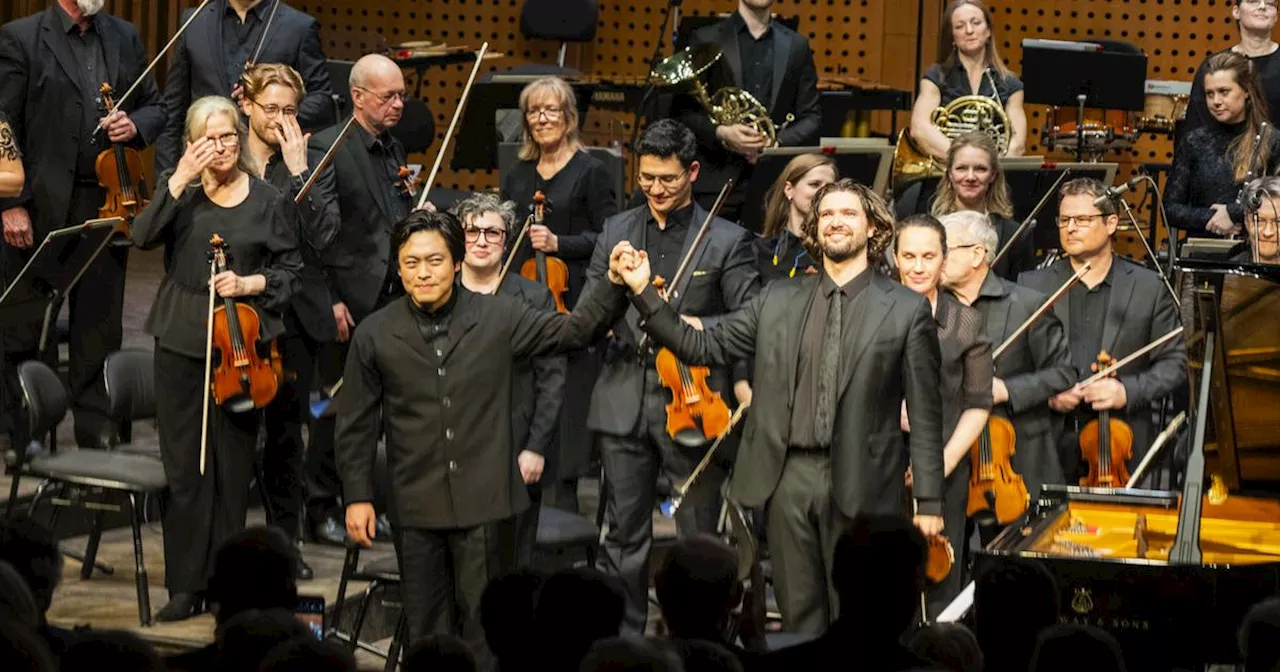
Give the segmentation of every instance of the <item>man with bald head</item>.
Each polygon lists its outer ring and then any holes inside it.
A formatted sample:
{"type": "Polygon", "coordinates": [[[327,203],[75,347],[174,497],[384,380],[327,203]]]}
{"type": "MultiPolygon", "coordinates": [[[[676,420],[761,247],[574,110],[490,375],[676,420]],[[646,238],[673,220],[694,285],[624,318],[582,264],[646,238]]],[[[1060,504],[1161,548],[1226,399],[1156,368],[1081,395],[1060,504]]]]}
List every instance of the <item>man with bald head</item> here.
{"type": "MultiPolygon", "coordinates": [[[[349,80],[356,126],[331,160],[342,224],[338,234],[321,261],[330,290],[338,341],[322,346],[318,359],[320,381],[327,389],[341,377],[349,338],[358,323],[401,291],[390,241],[392,227],[412,210],[413,200],[404,189],[397,170],[407,162],[404,146],[388,132],[400,122],[406,96],[406,85],[400,67],[383,55],[369,54],[356,61],[349,80]]],[[[345,533],[338,501],[340,482],[334,463],[334,418],[321,418],[312,425],[307,458],[308,512],[317,540],[338,544],[344,543],[345,533]]],[[[314,150],[325,151],[341,132],[341,123],[316,134],[309,143],[314,150]]]]}

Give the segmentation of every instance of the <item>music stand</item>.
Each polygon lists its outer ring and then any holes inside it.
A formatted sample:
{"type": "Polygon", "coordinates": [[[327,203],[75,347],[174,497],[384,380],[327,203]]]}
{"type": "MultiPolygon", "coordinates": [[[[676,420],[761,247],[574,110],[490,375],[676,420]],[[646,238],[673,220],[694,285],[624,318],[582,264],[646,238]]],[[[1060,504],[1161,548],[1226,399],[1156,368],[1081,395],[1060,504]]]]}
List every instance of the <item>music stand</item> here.
{"type": "MultiPolygon", "coordinates": [[[[1118,163],[1070,162],[1045,162],[1041,160],[1025,160],[1033,157],[1000,158],[1002,170],[1005,174],[1014,208],[1014,219],[1020,222],[1029,216],[1046,192],[1066,169],[1072,170],[1068,180],[1078,177],[1092,177],[1107,185],[1111,184],[1118,168],[1118,163]]],[[[1032,235],[1035,249],[1040,250],[1058,249],[1059,239],[1057,226],[1058,200],[1056,195],[1050,197],[1037,215],[1033,231],[1026,235],[1032,235]]]]}
{"type": "MultiPolygon", "coordinates": [[[[526,85],[543,76],[539,73],[489,73],[478,78],[470,99],[459,124],[455,150],[449,163],[453,170],[490,170],[498,168],[499,137],[495,129],[497,113],[501,110],[519,110],[519,95],[526,85]]],[[[570,82],[577,100],[579,129],[584,129],[595,85],[570,82]]]]}
{"type": "Polygon", "coordinates": [[[817,147],[777,147],[763,150],[749,177],[744,204],[740,212],[740,225],[749,230],[758,233],[762,231],[765,200],[768,190],[783,172],[786,166],[795,156],[803,154],[826,154],[834,159],[840,176],[852,178],[865,185],[870,185],[875,192],[882,194],[887,183],[892,162],[893,147],[883,138],[824,138],[824,145],[817,147]]]}
{"type": "Polygon", "coordinates": [[[47,350],[50,330],[56,317],[56,309],[87,268],[108,244],[113,233],[124,226],[123,217],[88,220],[82,225],[55,230],[47,235],[15,279],[8,286],[0,297],[0,323],[30,322],[36,319],[43,319],[38,347],[41,358],[47,350]]]}

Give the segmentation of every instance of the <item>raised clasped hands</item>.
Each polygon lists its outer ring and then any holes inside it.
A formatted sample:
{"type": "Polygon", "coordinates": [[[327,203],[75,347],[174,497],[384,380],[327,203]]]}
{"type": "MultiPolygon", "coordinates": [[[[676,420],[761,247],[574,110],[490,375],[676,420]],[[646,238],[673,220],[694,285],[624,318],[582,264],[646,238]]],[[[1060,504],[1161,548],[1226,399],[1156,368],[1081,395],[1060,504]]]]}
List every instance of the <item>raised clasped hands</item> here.
{"type": "Polygon", "coordinates": [[[615,284],[628,286],[634,294],[640,294],[649,283],[650,277],[650,269],[647,254],[644,250],[635,250],[629,241],[619,241],[610,255],[609,280],[615,284]]]}

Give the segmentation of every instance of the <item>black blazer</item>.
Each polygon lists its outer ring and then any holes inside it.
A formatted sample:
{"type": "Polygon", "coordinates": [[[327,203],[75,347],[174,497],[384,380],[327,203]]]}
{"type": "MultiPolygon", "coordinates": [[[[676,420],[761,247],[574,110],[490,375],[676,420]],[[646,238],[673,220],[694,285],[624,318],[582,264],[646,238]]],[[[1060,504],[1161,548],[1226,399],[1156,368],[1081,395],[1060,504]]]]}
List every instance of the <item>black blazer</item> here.
{"type": "MultiPolygon", "coordinates": [[[[523,450],[530,450],[550,460],[555,457],[552,451],[562,405],[568,357],[562,354],[517,360],[514,365],[512,392],[512,425],[515,454],[523,450]]],[[[550,312],[556,310],[554,297],[546,286],[517,275],[509,273],[499,287],[498,293],[515,299],[531,307],[550,312]]],[[[553,473],[544,466],[544,474],[553,473]]]]}
{"type": "MultiPolygon", "coordinates": [[[[702,245],[692,258],[685,280],[676,289],[675,307],[679,313],[699,317],[707,329],[713,326],[721,315],[738,309],[759,292],[760,284],[751,235],[739,226],[718,218],[713,223],[702,245]]],[[[587,419],[588,429],[614,435],[629,435],[640,419],[645,390],[645,368],[638,363],[636,350],[641,334],[636,310],[630,310],[615,324],[606,344],[605,361],[593,391],[587,419]]],[[[642,249],[649,212],[647,204],[608,218],[597,241],[588,273],[587,288],[596,283],[608,283],[609,255],[618,242],[627,240],[638,249],[642,249]]],[[[690,227],[681,252],[681,259],[686,254],[708,213],[695,202],[690,227]]],[[[726,369],[713,369],[709,384],[732,405],[731,385],[726,369]]],[[[743,379],[747,373],[744,368],[735,379],[743,379]]]]}
{"type": "MultiPolygon", "coordinates": [[[[831,449],[832,488],[838,507],[849,518],[862,512],[900,515],[909,514],[904,476],[909,463],[913,469],[914,491],[922,514],[941,515],[944,483],[943,438],[938,330],[927,299],[877,273],[865,291],[863,320],[841,358],[842,387],[831,449]],[[912,429],[907,448],[900,426],[900,407],[905,398],[912,429]]],[[[634,300],[645,322],[645,330],[684,361],[696,365],[720,365],[754,356],[755,389],[728,495],[747,508],[765,506],[777,486],[787,454],[803,325],[820,285],[820,274],[774,281],[741,308],[700,332],[687,325],[649,289],[634,300]]]]}
{"type": "MultiPolygon", "coordinates": [[[[1122,359],[1151,342],[1181,326],[1178,310],[1159,275],[1119,256],[1114,256],[1109,305],[1104,319],[1102,348],[1117,359],[1122,359]]],[[[1188,382],[1186,343],[1182,334],[1116,372],[1117,378],[1124,386],[1127,398],[1127,408],[1112,412],[1112,417],[1126,421],[1134,430],[1134,449],[1129,468],[1134,468],[1155,438],[1156,432],[1150,411],[1152,404],[1188,382]]],[[[1074,273],[1069,260],[1064,259],[1047,268],[1022,274],[1018,282],[1048,294],[1055,291],[1074,273]]],[[[1062,323],[1066,334],[1070,334],[1070,292],[1055,302],[1054,312],[1062,323]]]]}
{"type": "MultiPolygon", "coordinates": [[[[332,309],[333,302],[323,273],[320,259],[337,235],[341,223],[332,168],[328,166],[320,175],[311,189],[296,209],[299,250],[303,263],[299,276],[299,286],[292,299],[291,307],[300,327],[316,342],[329,342],[336,339],[337,331],[332,309]]],[[[322,152],[312,149],[308,153],[308,170],[298,177],[293,177],[278,154],[267,170],[266,178],[293,202],[323,156],[322,152]]]]}
{"type": "MultiPolygon", "coordinates": [[[[806,39],[778,21],[772,21],[769,28],[775,32],[772,97],[759,102],[767,108],[775,125],[781,125],[790,113],[795,119],[778,132],[779,146],[808,146],[818,144],[821,132],[821,114],[814,56],[806,39]]],[[[700,178],[694,185],[695,194],[716,193],[727,179],[740,177],[750,166],[743,157],[724,148],[716,136],[716,127],[701,104],[691,95],[677,95],[673,102],[673,116],[691,129],[698,138],[699,156],[702,166],[700,178]]],[[[690,47],[715,42],[722,47],[722,56],[704,75],[708,96],[725,87],[742,87],[742,68],[736,20],[732,17],[695,31],[690,40],[690,47]]],[[[739,181],[735,190],[745,188],[745,178],[739,181]]]]}
{"type": "MultiPolygon", "coordinates": [[[[156,150],[156,174],[176,165],[183,152],[183,131],[188,107],[198,98],[209,95],[230,96],[238,82],[228,80],[222,31],[223,16],[227,7],[227,0],[211,1],[180,37],[170,53],[164,95],[168,121],[156,150]]],[[[304,131],[319,129],[334,122],[334,106],[329,75],[319,35],[320,26],[316,19],[280,1],[257,62],[283,64],[294,68],[302,77],[307,94],[299,106],[298,121],[304,131]]],[[[280,0],[263,0],[263,26],[272,9],[271,4],[280,0]]],[[[179,25],[184,24],[196,8],[189,8],[183,11],[179,25]]],[[[250,44],[256,46],[260,28],[255,30],[250,44]]]]}
{"type": "MultiPolygon", "coordinates": [[[[51,5],[48,9],[0,26],[0,108],[6,113],[23,154],[26,182],[21,196],[0,200],[0,210],[21,206],[29,208],[36,246],[49,231],[64,227],[69,211],[76,167],[84,131],[78,64],[63,37],[56,8],[51,5]]],[[[102,10],[94,19],[104,50],[108,81],[119,96],[143,73],[149,59],[134,25],[102,10]]],[[[147,76],[123,106],[139,131],[129,146],[141,150],[156,140],[165,124],[165,115],[153,77],[147,76]]]]}

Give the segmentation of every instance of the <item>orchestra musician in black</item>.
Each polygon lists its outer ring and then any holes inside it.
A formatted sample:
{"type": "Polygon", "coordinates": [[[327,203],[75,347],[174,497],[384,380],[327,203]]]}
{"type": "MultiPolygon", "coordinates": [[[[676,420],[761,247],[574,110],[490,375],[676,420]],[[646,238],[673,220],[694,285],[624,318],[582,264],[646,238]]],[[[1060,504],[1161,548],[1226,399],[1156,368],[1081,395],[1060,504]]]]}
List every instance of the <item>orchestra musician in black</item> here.
{"type": "Polygon", "coordinates": [[[1280,265],[1280,178],[1269,176],[1250,182],[1245,191],[1243,201],[1245,208],[1245,239],[1234,258],[1236,261],[1270,265],[1280,265]]]}
{"type": "Polygon", "coordinates": [[[261,415],[258,411],[233,412],[226,405],[209,408],[207,442],[203,433],[204,403],[214,403],[205,390],[206,371],[215,363],[206,360],[209,334],[210,286],[220,298],[234,298],[256,309],[260,324],[259,343],[249,344],[261,353],[265,343],[285,333],[283,314],[297,288],[302,262],[298,250],[293,205],[286,195],[241,168],[247,133],[235,103],[227,97],[211,96],[197,100],[187,114],[186,150],[173,171],[162,174],[155,197],[134,222],[132,242],[142,250],[164,245],[169,263],[146,322],[146,332],[155,338],[156,410],[161,456],[169,485],[163,520],[166,583],[171,599],[156,615],[157,621],[179,621],[205,611],[204,595],[215,553],[225,540],[244,528],[261,415]],[[210,241],[215,233],[227,243],[228,268],[210,279],[210,241]]]}
{"type": "MultiPolygon", "coordinates": [[[[57,0],[41,11],[0,26],[0,108],[8,117],[12,151],[19,152],[26,167],[25,183],[19,195],[0,199],[7,252],[20,269],[49,232],[97,218],[107,196],[94,169],[98,155],[116,142],[140,151],[158,139],[165,122],[165,113],[153,77],[142,77],[137,89],[109,119],[101,103],[100,87],[106,82],[117,94],[125,91],[143,74],[149,60],[136,26],[103,10],[101,0],[57,0]]],[[[105,448],[118,439],[109,419],[108,404],[102,373],[106,355],[120,348],[128,247],[111,246],[99,253],[69,293],[69,386],[76,444],[82,447],[105,448]]],[[[35,357],[41,324],[37,321],[5,324],[4,361],[12,364],[35,357]]]]}
{"type": "MultiPolygon", "coordinates": [[[[303,495],[302,467],[305,450],[302,431],[309,418],[308,402],[319,346],[337,338],[329,290],[320,267],[320,258],[339,232],[340,221],[332,170],[325,169],[296,207],[298,251],[303,261],[298,288],[283,315],[285,331],[278,341],[285,370],[289,373],[272,403],[264,410],[265,446],[262,457],[263,487],[269,521],[282,529],[295,543],[303,539],[303,495]]],[[[252,66],[247,72],[239,106],[247,121],[248,133],[242,156],[251,174],[276,188],[294,202],[323,154],[308,151],[309,135],[304,133],[297,122],[298,106],[304,98],[305,86],[299,73],[286,65],[272,63],[252,66]]],[[[314,574],[304,559],[299,568],[299,579],[310,579],[314,574]]]]}
{"type": "MultiPolygon", "coordinates": [[[[1053,307],[1066,332],[1077,382],[1092,376],[1092,367],[1103,349],[1118,361],[1181,326],[1176,302],[1159,274],[1115,254],[1113,237],[1118,225],[1117,204],[1107,196],[1107,186],[1089,177],[1067,181],[1059,190],[1058,224],[1061,248],[1067,257],[1044,269],[1023,273],[1017,282],[1043,293],[1053,293],[1087,261],[1091,268],[1053,307]]],[[[1051,397],[1048,405],[1066,418],[1066,430],[1059,444],[1065,476],[1072,483],[1081,465],[1078,430],[1102,410],[1111,411],[1111,417],[1127,422],[1133,430],[1133,452],[1128,467],[1134,469],[1156,436],[1151,409],[1155,403],[1187,383],[1187,354],[1184,336],[1178,335],[1117,372],[1117,377],[1105,377],[1087,386],[1076,385],[1051,397]]]]}
{"type": "MultiPolygon", "coordinates": [[[[1279,16],[1274,0],[1228,0],[1227,4],[1240,34],[1240,41],[1227,50],[1249,59],[1258,73],[1262,89],[1266,97],[1270,114],[1269,120],[1272,125],[1280,122],[1280,44],[1271,38],[1279,16]]],[[[1209,109],[1205,83],[1206,65],[1218,52],[1210,52],[1196,71],[1186,109],[1185,122],[1179,126],[1182,135],[1212,122],[1214,118],[1209,109]]]]}
{"type": "MultiPolygon", "coordinates": [[[[242,76],[247,64],[278,63],[293,67],[303,78],[307,92],[299,105],[298,122],[303,131],[318,130],[336,120],[330,78],[319,34],[320,26],[316,19],[280,0],[214,0],[207,4],[173,46],[165,79],[164,102],[169,118],[156,150],[156,173],[172,168],[182,153],[182,121],[186,110],[194,100],[207,95],[230,96],[238,100],[242,95],[242,76]]],[[[191,17],[196,8],[188,8],[182,12],[180,25],[191,17]]]]}
{"type": "Polygon", "coordinates": [[[820,264],[810,257],[803,235],[804,222],[811,212],[813,195],[823,186],[835,182],[839,177],[835,160],[825,154],[801,154],[790,160],[766,195],[763,229],[755,244],[758,259],[757,264],[762,280],[766,284],[775,280],[819,271],[820,264]]]}
{"type": "MultiPolygon", "coordinates": [[[[412,187],[398,172],[407,163],[405,148],[389,131],[400,122],[408,92],[399,66],[385,56],[373,54],[360,58],[353,67],[350,80],[355,128],[333,156],[332,167],[341,220],[339,233],[321,258],[337,334],[336,341],[322,345],[318,357],[319,384],[329,390],[341,377],[351,330],[362,320],[403,291],[396,270],[391,234],[395,224],[407,215],[415,202],[412,187]]],[[[305,465],[308,516],[315,539],[337,545],[345,543],[340,507],[341,484],[333,458],[334,418],[325,416],[312,423],[305,465]]],[[[342,129],[338,124],[314,135],[309,143],[313,151],[324,152],[337,138],[342,129]]],[[[380,519],[385,530],[388,521],[380,519]]]]}
{"type": "MultiPolygon", "coordinates": [[[[0,108],[0,200],[18,197],[25,185],[25,172],[17,139],[5,113],[0,108]]],[[[10,374],[19,359],[6,357],[0,363],[0,434],[6,434],[14,428],[10,425],[12,415],[11,402],[20,398],[16,377],[10,374]]],[[[3,230],[4,236],[4,245],[0,245],[0,286],[7,287],[18,274],[23,264],[17,247],[18,243],[25,242],[26,234],[15,230],[11,232],[6,225],[3,230]]],[[[11,341],[4,327],[0,327],[0,353],[20,353],[31,345],[23,345],[21,335],[11,341]]]]}
{"type": "Polygon", "coordinates": [[[915,523],[928,537],[943,533],[942,413],[938,332],[928,300],[883,275],[884,255],[892,236],[892,217],[882,198],[848,178],[819,190],[807,233],[820,247],[824,272],[771,283],[741,307],[700,330],[687,322],[651,288],[650,274],[655,252],[637,251],[638,266],[627,268],[624,257],[611,269],[625,278],[644,330],[689,364],[723,365],[754,356],[753,384],[761,393],[752,401],[727,496],[743,507],[764,508],[779,605],[786,632],[823,633],[838,614],[831,582],[833,548],[842,531],[858,513],[910,515],[904,478],[910,458],[917,512],[915,523]],[[912,433],[905,446],[899,412],[905,399],[912,433]]]}
{"type": "Polygon", "coordinates": [[[770,146],[811,146],[817,144],[821,131],[821,114],[814,55],[805,37],[777,21],[770,12],[775,0],[739,0],[737,10],[728,18],[693,32],[690,47],[708,44],[718,45],[723,56],[704,74],[708,93],[732,86],[751,94],[766,110],[777,130],[773,144],[758,128],[746,123],[721,124],[710,117],[708,112],[692,95],[678,95],[673,102],[672,116],[693,130],[698,139],[698,158],[704,172],[703,179],[695,184],[695,197],[703,208],[710,208],[724,182],[731,178],[737,180],[721,214],[726,220],[735,221],[744,202],[747,184],[760,152],[770,146]]]}

